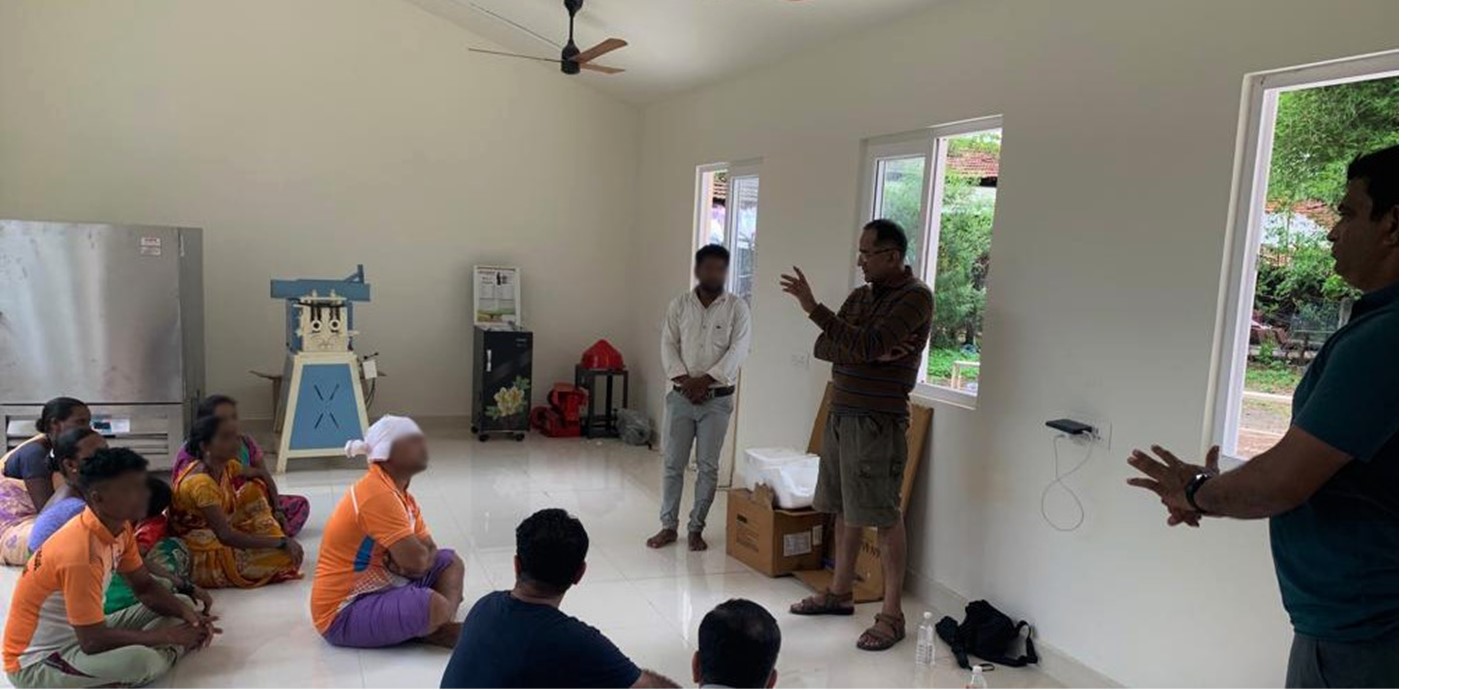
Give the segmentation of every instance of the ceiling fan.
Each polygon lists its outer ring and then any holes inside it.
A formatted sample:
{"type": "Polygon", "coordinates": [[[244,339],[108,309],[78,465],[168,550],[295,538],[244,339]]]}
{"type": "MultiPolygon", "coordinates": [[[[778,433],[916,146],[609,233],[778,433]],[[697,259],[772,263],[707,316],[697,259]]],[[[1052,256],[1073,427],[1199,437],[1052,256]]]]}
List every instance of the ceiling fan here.
{"type": "Polygon", "coordinates": [[[585,50],[580,51],[573,39],[575,16],[584,4],[584,0],[563,0],[570,18],[568,42],[562,49],[560,58],[541,57],[477,48],[467,48],[472,52],[482,53],[545,62],[558,63],[562,72],[570,75],[577,74],[583,69],[611,75],[621,73],[623,69],[596,64],[591,62],[604,54],[628,46],[627,42],[619,38],[609,38],[585,50]]]}

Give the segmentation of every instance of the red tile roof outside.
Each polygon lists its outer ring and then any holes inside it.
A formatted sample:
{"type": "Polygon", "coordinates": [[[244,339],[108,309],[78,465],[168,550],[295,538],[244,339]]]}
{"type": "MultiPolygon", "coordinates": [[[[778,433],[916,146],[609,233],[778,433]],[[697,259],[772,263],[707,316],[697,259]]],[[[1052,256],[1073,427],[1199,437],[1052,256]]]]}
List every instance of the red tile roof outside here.
{"type": "Polygon", "coordinates": [[[973,150],[967,150],[950,154],[946,162],[946,167],[951,170],[971,176],[980,178],[999,177],[999,158],[997,154],[973,150]]]}
{"type": "MultiPolygon", "coordinates": [[[[1338,220],[1337,214],[1330,204],[1319,200],[1307,200],[1294,204],[1293,212],[1307,217],[1323,228],[1331,228],[1338,220]]],[[[1277,212],[1278,204],[1270,201],[1265,206],[1265,212],[1270,213],[1277,212]]]]}

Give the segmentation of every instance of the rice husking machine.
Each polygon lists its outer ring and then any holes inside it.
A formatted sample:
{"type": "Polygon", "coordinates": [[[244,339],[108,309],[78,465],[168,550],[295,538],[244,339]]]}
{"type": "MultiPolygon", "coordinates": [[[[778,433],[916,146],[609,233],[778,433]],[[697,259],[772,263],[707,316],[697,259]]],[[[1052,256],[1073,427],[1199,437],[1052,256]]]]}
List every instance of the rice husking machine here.
{"type": "Polygon", "coordinates": [[[280,389],[284,392],[275,415],[283,422],[275,471],[283,473],[293,458],[340,456],[347,441],[363,438],[368,422],[361,378],[375,379],[373,359],[362,360],[353,350],[354,304],[370,300],[370,285],[365,282],[363,265],[358,265],[355,273],[343,279],[322,279],[270,280],[271,298],[285,300],[287,356],[280,389]]]}

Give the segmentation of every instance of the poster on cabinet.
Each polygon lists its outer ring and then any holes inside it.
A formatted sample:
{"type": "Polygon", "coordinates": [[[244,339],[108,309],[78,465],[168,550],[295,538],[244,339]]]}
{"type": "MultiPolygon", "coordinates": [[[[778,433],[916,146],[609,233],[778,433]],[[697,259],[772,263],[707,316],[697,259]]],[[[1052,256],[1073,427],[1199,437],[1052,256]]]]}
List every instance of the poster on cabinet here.
{"type": "Polygon", "coordinates": [[[522,327],[521,310],[520,270],[515,267],[476,265],[474,269],[473,291],[474,325],[492,329],[514,330],[522,327]]]}

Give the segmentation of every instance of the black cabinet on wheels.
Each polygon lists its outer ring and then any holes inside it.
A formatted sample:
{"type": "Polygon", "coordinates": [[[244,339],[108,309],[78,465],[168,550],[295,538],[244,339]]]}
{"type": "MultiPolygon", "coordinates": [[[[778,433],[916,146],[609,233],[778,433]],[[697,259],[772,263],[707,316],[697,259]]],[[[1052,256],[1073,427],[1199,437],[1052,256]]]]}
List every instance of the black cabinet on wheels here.
{"type": "Polygon", "coordinates": [[[533,333],[526,331],[491,330],[478,326],[475,330],[473,357],[472,433],[481,441],[485,441],[493,434],[509,435],[520,442],[529,430],[529,413],[532,397],[532,363],[533,333]]]}

